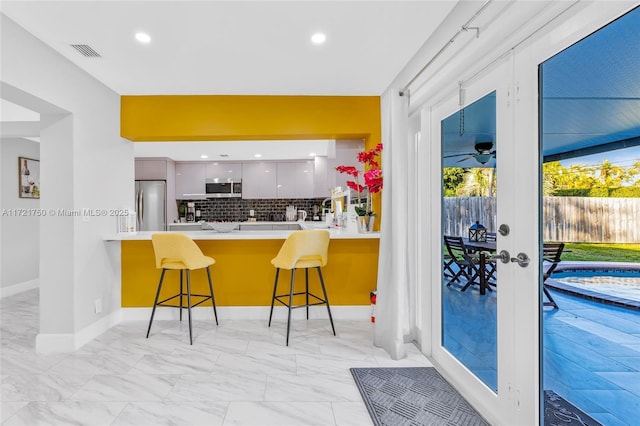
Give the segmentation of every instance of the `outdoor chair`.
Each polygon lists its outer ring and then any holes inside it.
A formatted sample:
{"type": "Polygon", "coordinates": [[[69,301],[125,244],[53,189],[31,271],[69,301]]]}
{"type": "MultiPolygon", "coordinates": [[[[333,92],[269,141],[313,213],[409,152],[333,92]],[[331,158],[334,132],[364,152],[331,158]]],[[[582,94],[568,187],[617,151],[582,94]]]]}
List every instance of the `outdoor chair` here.
{"type": "MultiPolygon", "coordinates": [[[[462,284],[461,278],[467,281],[460,291],[464,291],[473,284],[480,285],[480,270],[477,262],[478,256],[470,253],[464,243],[462,237],[456,236],[444,236],[444,240],[447,253],[451,261],[448,267],[452,275],[447,284],[448,287],[454,282],[458,282],[462,284]],[[451,268],[455,264],[458,268],[457,273],[451,268]]],[[[447,276],[446,270],[444,275],[447,276]]]]}
{"type": "Polygon", "coordinates": [[[548,301],[543,302],[543,306],[552,306],[556,309],[558,309],[558,305],[554,300],[546,287],[546,281],[554,271],[561,260],[561,256],[564,249],[564,243],[544,243],[542,256],[543,264],[543,291],[548,300],[548,301]]]}

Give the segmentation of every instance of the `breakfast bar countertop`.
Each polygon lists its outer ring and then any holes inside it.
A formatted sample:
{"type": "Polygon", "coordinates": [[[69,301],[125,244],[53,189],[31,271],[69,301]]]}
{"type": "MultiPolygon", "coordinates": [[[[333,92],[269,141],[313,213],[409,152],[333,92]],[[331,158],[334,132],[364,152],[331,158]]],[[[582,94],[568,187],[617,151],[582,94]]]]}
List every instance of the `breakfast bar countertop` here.
{"type": "MultiPolygon", "coordinates": [[[[291,230],[274,230],[256,231],[244,230],[240,231],[236,230],[226,233],[222,233],[211,230],[204,230],[200,231],[180,231],[195,240],[255,240],[286,239],[290,233],[296,232],[291,230]]],[[[330,236],[331,239],[380,239],[380,232],[360,233],[348,229],[336,228],[329,228],[330,236]]],[[[151,240],[151,235],[159,231],[141,231],[132,233],[125,232],[109,234],[104,237],[104,241],[138,241],[151,240]]],[[[169,231],[173,233],[178,231],[169,231]]]]}

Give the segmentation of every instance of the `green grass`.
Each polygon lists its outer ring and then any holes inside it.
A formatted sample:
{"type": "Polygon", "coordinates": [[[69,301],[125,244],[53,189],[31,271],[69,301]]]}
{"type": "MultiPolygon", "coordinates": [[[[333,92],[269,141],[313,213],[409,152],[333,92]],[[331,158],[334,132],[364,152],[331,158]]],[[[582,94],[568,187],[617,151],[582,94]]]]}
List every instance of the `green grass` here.
{"type": "Polygon", "coordinates": [[[616,244],[594,243],[565,243],[565,250],[570,250],[572,251],[563,253],[562,260],[589,261],[631,262],[640,263],[640,244],[616,244]]]}

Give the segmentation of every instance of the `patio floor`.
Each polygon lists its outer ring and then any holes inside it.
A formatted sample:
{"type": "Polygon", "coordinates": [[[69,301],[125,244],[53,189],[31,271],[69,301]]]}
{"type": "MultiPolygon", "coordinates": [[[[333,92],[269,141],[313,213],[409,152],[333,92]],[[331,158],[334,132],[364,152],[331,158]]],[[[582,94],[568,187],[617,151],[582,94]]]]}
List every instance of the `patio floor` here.
{"type": "MultiPolygon", "coordinates": [[[[637,425],[640,412],[640,311],[607,305],[552,290],[552,295],[560,307],[556,310],[545,309],[543,314],[544,328],[544,390],[552,390],[606,426],[637,425]]],[[[447,320],[445,330],[445,346],[490,387],[495,388],[496,373],[495,334],[495,291],[481,297],[476,289],[462,293],[457,290],[444,287],[444,294],[448,295],[444,305],[447,320]],[[470,297],[474,299],[474,303],[468,303],[470,297]],[[463,305],[465,314],[460,314],[463,305]]]]}

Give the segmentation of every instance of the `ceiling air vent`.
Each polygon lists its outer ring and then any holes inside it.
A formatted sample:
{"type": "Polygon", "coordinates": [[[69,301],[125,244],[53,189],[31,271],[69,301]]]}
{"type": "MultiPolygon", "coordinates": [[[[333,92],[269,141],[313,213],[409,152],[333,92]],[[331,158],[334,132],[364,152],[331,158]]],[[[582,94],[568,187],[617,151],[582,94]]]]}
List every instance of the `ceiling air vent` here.
{"type": "Polygon", "coordinates": [[[101,57],[101,55],[88,45],[84,44],[72,44],[71,47],[72,47],[82,54],[83,56],[88,57],[101,57]]]}

